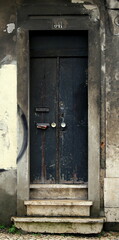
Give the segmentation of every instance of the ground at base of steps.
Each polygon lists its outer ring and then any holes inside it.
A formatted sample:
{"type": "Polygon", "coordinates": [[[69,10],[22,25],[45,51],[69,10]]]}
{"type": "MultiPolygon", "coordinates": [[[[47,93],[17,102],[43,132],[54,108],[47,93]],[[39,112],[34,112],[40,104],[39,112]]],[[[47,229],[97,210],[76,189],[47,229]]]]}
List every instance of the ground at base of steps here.
{"type": "Polygon", "coordinates": [[[80,235],[62,234],[57,235],[49,234],[39,234],[33,233],[29,234],[19,231],[13,234],[8,232],[8,228],[7,230],[0,230],[0,240],[119,240],[119,232],[102,232],[101,234],[97,235],[88,236],[80,235]]]}

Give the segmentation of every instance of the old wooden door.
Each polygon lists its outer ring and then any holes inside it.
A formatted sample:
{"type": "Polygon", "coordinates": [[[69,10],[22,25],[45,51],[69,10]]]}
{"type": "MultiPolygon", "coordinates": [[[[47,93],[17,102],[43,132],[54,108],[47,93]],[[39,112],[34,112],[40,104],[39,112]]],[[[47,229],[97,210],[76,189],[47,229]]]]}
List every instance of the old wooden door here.
{"type": "Polygon", "coordinates": [[[72,32],[65,32],[58,31],[54,32],[32,32],[30,35],[30,50],[31,54],[30,63],[30,173],[31,183],[58,183],[60,184],[65,183],[74,184],[87,182],[88,178],[87,170],[88,166],[88,105],[87,80],[88,56],[87,58],[88,39],[86,31],[72,32]]]}

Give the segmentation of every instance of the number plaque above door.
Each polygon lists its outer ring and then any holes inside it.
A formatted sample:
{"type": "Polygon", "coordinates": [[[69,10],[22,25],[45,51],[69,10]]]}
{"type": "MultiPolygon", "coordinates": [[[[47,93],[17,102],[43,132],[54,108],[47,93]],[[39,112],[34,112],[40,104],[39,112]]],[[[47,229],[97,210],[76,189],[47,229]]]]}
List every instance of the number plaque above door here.
{"type": "Polygon", "coordinates": [[[52,28],[55,30],[55,29],[58,30],[58,29],[61,30],[66,29],[68,22],[67,23],[66,19],[62,18],[53,18],[52,28]]]}

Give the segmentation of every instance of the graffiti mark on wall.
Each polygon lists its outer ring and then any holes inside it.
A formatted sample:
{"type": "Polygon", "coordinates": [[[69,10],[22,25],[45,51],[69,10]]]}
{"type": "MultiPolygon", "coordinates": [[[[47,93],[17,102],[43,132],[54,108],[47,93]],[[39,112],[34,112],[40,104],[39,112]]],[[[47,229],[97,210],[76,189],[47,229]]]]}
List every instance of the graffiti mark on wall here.
{"type": "Polygon", "coordinates": [[[28,139],[28,127],[26,117],[24,113],[18,104],[18,114],[20,117],[22,122],[23,130],[23,140],[21,148],[18,155],[17,160],[18,161],[21,159],[24,154],[25,151],[27,147],[28,139]]]}
{"type": "Polygon", "coordinates": [[[0,169],[0,173],[7,171],[9,170],[4,169],[0,169]]]}

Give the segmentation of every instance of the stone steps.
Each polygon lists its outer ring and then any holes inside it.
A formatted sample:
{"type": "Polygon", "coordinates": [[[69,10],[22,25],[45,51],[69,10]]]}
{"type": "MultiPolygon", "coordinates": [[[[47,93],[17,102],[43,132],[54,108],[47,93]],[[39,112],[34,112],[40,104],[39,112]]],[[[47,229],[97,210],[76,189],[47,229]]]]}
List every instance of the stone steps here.
{"type": "Polygon", "coordinates": [[[26,205],[27,209],[27,216],[51,216],[49,217],[55,216],[59,217],[60,216],[70,216],[68,217],[77,216],[90,216],[90,208],[92,205],[92,201],[80,200],[55,200],[49,199],[51,200],[33,200],[25,201],[24,204],[26,205]]]}
{"type": "Polygon", "coordinates": [[[30,187],[30,199],[65,199],[72,199],[87,200],[88,198],[88,185],[86,184],[73,185],[59,184],[31,184],[30,187]]]}
{"type": "Polygon", "coordinates": [[[17,228],[27,232],[42,233],[65,233],[91,234],[97,234],[101,232],[103,227],[103,224],[105,220],[104,218],[89,218],[69,217],[25,217],[12,217],[12,220],[17,228]]]}
{"type": "Polygon", "coordinates": [[[97,234],[101,232],[103,227],[103,224],[105,220],[104,218],[90,218],[90,209],[93,203],[87,200],[87,185],[74,185],[46,184],[34,184],[30,186],[30,196],[31,200],[24,202],[27,212],[27,217],[12,217],[12,220],[17,228],[21,229],[26,232],[45,233],[62,234],[60,233],[83,234],[97,234]]]}

